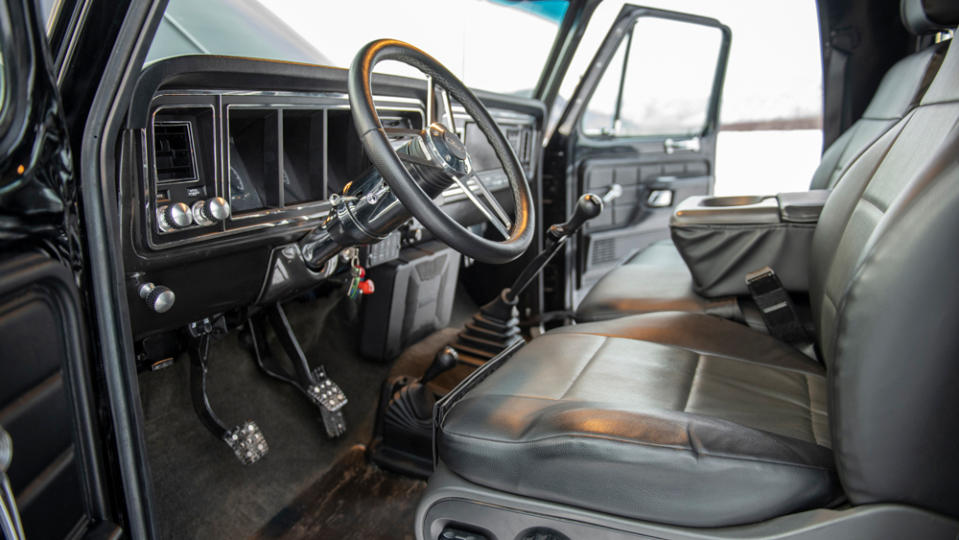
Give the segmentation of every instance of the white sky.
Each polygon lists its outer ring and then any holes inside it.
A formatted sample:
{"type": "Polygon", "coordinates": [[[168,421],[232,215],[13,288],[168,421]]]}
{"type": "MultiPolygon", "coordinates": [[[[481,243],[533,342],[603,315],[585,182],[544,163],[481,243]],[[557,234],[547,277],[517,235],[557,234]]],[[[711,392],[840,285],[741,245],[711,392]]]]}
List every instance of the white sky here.
{"type": "MultiPolygon", "coordinates": [[[[347,67],[358,49],[373,38],[391,37],[407,41],[438,58],[469,85],[507,93],[533,87],[555,34],[555,25],[536,16],[480,0],[354,0],[346,2],[287,0],[259,0],[337,65],[347,67]],[[484,62],[470,61],[482,55],[484,62]],[[497,62],[487,61],[490,54],[497,62]]],[[[819,115],[821,107],[821,72],[818,25],[815,0],[641,0],[632,3],[714,17],[732,28],[732,48],[725,86],[722,113],[722,122],[819,115]]],[[[620,0],[605,0],[597,9],[561,94],[567,98],[624,2],[620,0]]],[[[384,63],[378,71],[415,74],[384,63]]],[[[677,66],[677,78],[684,66],[677,66]]]]}
{"type": "MultiPolygon", "coordinates": [[[[338,2],[325,1],[305,2],[301,0],[258,0],[266,7],[275,13],[337,66],[348,67],[359,48],[374,39],[393,38],[408,42],[435,57],[469,86],[503,92],[533,89],[556,33],[556,24],[530,13],[479,0],[357,0],[338,2]],[[518,42],[515,36],[527,36],[518,42]],[[483,61],[470,61],[480,57],[483,61]],[[498,61],[488,61],[491,56],[498,61]]],[[[393,63],[384,63],[376,71],[418,76],[417,70],[393,63]]]]}
{"type": "MultiPolygon", "coordinates": [[[[733,35],[730,57],[724,88],[722,111],[722,122],[819,115],[821,110],[821,66],[818,21],[815,0],[641,0],[630,3],[713,17],[730,27],[733,35]]],[[[621,0],[605,0],[596,10],[560,95],[568,98],[615,17],[625,2],[621,0]]]]}

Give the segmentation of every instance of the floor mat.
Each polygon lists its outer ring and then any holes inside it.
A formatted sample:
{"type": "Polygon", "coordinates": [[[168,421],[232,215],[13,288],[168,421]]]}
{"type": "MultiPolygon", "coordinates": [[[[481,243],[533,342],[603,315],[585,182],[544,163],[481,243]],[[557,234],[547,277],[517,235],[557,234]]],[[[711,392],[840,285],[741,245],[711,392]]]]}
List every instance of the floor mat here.
{"type": "Polygon", "coordinates": [[[270,520],[256,537],[262,539],[278,539],[323,538],[377,540],[414,539],[414,522],[416,506],[426,487],[426,482],[405,477],[382,470],[367,461],[364,446],[356,445],[338,461],[323,478],[308,488],[270,520]]]}

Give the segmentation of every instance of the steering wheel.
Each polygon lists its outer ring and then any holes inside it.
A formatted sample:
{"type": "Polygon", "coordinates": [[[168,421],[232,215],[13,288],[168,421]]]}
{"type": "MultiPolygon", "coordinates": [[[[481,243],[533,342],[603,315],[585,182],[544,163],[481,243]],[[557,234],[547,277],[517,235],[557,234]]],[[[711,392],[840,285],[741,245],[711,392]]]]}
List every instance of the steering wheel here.
{"type": "Polygon", "coordinates": [[[368,44],[359,51],[349,70],[348,87],[352,115],[358,135],[370,159],[401,203],[433,234],[458,251],[479,261],[490,263],[505,263],[516,259],[528,248],[533,236],[534,213],[532,196],[523,168],[506,138],[486,108],[470,89],[434,58],[414,46],[393,39],[381,39],[368,44]],[[374,105],[371,87],[372,71],[376,64],[385,60],[396,60],[416,68],[427,76],[426,127],[422,130],[384,128],[374,105]],[[489,141],[508,178],[515,210],[512,220],[474,170],[466,147],[456,134],[450,99],[450,94],[460,103],[489,141]],[[432,186],[433,193],[453,183],[458,184],[467,197],[504,239],[499,241],[487,239],[470,231],[444,212],[422,186],[432,186]],[[390,137],[416,139],[424,150],[420,156],[395,151],[390,137]],[[403,161],[428,169],[431,174],[416,180],[403,161]],[[436,94],[442,94],[446,119],[445,124],[437,119],[436,94]],[[440,179],[441,186],[437,189],[435,177],[440,179]],[[471,189],[471,181],[478,194],[471,189]]]}

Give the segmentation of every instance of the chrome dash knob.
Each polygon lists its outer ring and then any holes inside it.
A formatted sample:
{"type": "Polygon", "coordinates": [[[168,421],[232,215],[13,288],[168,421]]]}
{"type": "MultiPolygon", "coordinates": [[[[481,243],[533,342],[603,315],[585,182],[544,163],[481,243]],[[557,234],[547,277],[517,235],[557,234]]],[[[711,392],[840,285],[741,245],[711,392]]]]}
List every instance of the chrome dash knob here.
{"type": "Polygon", "coordinates": [[[222,197],[214,197],[204,201],[196,201],[192,207],[192,212],[195,222],[200,225],[207,225],[226,220],[230,215],[230,204],[222,197]]]}
{"type": "Polygon", "coordinates": [[[173,203],[160,207],[157,212],[158,216],[158,224],[161,231],[168,232],[187,227],[193,223],[193,214],[190,207],[183,203],[173,203]]]}
{"type": "Polygon", "coordinates": [[[157,313],[164,313],[168,311],[173,307],[175,300],[175,293],[167,287],[163,286],[158,286],[150,282],[139,285],[138,294],[145,302],[150,309],[157,313]]]}

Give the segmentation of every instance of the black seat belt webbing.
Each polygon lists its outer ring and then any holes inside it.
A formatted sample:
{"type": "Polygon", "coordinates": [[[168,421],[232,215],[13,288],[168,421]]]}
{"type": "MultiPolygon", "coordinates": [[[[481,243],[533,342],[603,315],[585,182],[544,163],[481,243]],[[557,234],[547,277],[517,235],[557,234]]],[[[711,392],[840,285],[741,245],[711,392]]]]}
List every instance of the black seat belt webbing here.
{"type": "Polygon", "coordinates": [[[804,329],[790,296],[773,270],[768,266],[748,274],[745,279],[747,287],[754,301],[758,307],[763,320],[770,334],[778,339],[797,346],[809,343],[809,337],[804,329]]]}

